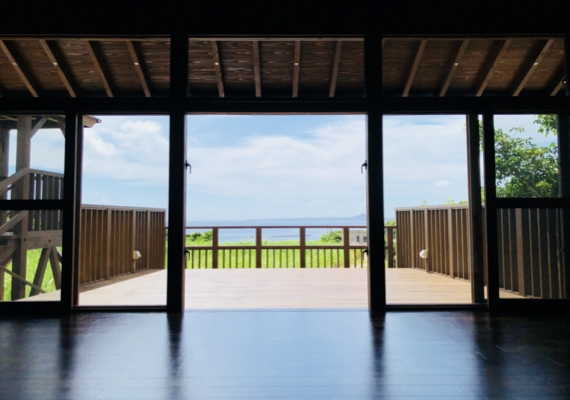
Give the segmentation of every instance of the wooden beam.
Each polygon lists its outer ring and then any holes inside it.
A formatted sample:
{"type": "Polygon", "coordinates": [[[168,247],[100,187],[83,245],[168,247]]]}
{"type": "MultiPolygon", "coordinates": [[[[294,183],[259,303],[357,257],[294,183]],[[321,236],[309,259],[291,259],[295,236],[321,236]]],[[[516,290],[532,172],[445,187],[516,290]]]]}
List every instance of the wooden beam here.
{"type": "Polygon", "coordinates": [[[500,59],[504,54],[508,48],[512,40],[511,39],[503,40],[498,51],[496,53],[486,72],[484,74],[480,84],[476,91],[476,96],[479,97],[482,95],[485,89],[493,75],[500,59]]]}
{"type": "Polygon", "coordinates": [[[222,69],[219,54],[218,41],[212,41],[212,48],[213,58],[215,70],[218,89],[219,97],[224,99],[225,95],[224,86],[223,82],[222,69]]]}
{"type": "Polygon", "coordinates": [[[260,54],[259,41],[254,39],[253,44],[253,59],[254,69],[255,89],[256,97],[261,97],[261,85],[260,62],[260,54]]]}
{"type": "Polygon", "coordinates": [[[39,97],[38,92],[30,77],[22,68],[22,62],[17,59],[17,55],[14,51],[9,49],[9,48],[3,40],[0,40],[0,46],[12,65],[15,70],[20,77],[23,82],[34,98],[35,97],[39,97]]]}
{"type": "Polygon", "coordinates": [[[562,78],[558,80],[558,82],[555,86],[550,92],[550,96],[556,96],[561,89],[563,88],[566,83],[566,80],[564,76],[562,78]]]}
{"type": "Polygon", "coordinates": [[[555,39],[548,39],[537,53],[532,55],[528,62],[529,65],[527,65],[526,70],[520,81],[513,92],[513,96],[518,96],[536,69],[538,65],[542,60],[545,55],[553,43],[555,39]]]}
{"type": "Polygon", "coordinates": [[[457,69],[470,40],[463,40],[457,51],[454,59],[450,67],[443,85],[442,86],[438,97],[444,97],[448,89],[457,69]]]}
{"type": "Polygon", "coordinates": [[[61,56],[56,44],[52,41],[48,41],[40,38],[40,43],[58,74],[60,78],[67,90],[70,96],[74,98],[77,97],[77,92],[69,77],[71,74],[64,60],[61,56]]]}
{"type": "MultiPolygon", "coordinates": [[[[41,293],[43,294],[48,293],[39,287],[21,277],[13,272],[9,270],[5,267],[4,266],[0,266],[0,274],[3,270],[3,272],[8,274],[19,281],[35,289],[41,293]]],[[[14,281],[13,284],[14,286],[14,281]]]]}
{"type": "Polygon", "coordinates": [[[129,40],[130,41],[126,41],[127,47],[130,54],[136,71],[142,86],[144,93],[147,98],[151,97],[147,76],[145,72],[144,68],[141,62],[142,58],[138,50],[133,42],[129,40]]]}
{"type": "Polygon", "coordinates": [[[342,41],[340,40],[336,42],[335,54],[333,64],[332,74],[331,79],[329,91],[329,97],[332,98],[335,96],[336,87],[338,78],[339,67],[342,48],[342,41]]]}
{"type": "Polygon", "coordinates": [[[293,76],[293,80],[292,97],[297,99],[298,95],[299,81],[300,59],[300,55],[301,43],[298,39],[294,43],[294,49],[293,76]]]}
{"type": "Polygon", "coordinates": [[[43,248],[40,256],[35,275],[33,284],[35,285],[30,292],[30,296],[34,296],[40,293],[37,288],[41,288],[44,278],[47,265],[49,258],[49,254],[50,256],[52,248],[43,248]]]}
{"type": "Polygon", "coordinates": [[[565,63],[563,60],[562,62],[554,75],[554,79],[551,79],[547,86],[549,94],[549,96],[556,96],[566,83],[566,72],[565,63]]]}
{"type": "Polygon", "coordinates": [[[427,43],[427,40],[421,40],[413,62],[412,67],[409,73],[406,85],[403,93],[403,97],[407,97],[410,91],[411,87],[419,66],[419,64],[427,43]]]}
{"type": "Polygon", "coordinates": [[[29,211],[21,210],[13,217],[7,222],[0,227],[0,235],[2,235],[19,223],[25,218],[28,216],[28,212],[29,211]]]}
{"type": "Polygon", "coordinates": [[[102,58],[98,54],[96,46],[98,45],[90,41],[85,41],[85,45],[96,71],[100,78],[108,97],[114,97],[113,93],[109,84],[110,82],[103,69],[103,62],[102,58]]]}
{"type": "Polygon", "coordinates": [[[48,117],[47,116],[43,116],[32,128],[30,132],[30,139],[40,130],[48,119],[48,117]]]}

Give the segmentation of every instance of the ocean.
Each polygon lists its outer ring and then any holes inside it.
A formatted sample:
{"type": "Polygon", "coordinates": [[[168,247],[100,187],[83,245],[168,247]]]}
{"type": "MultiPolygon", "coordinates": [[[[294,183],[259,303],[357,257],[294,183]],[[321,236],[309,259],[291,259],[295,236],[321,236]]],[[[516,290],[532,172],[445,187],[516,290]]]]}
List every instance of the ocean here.
{"type": "MultiPolygon", "coordinates": [[[[187,234],[194,232],[199,232],[203,233],[211,227],[225,227],[246,226],[250,227],[261,226],[278,226],[282,227],[291,226],[307,226],[306,234],[307,236],[306,240],[318,240],[324,234],[333,230],[337,230],[343,226],[366,226],[366,218],[363,214],[355,217],[337,218],[300,218],[274,219],[219,221],[187,221],[187,227],[204,227],[198,228],[187,229],[187,234]],[[319,226],[319,228],[310,228],[310,226],[319,226]]],[[[219,234],[219,243],[228,242],[255,241],[255,229],[245,228],[237,229],[220,229],[219,234]]],[[[262,240],[272,241],[299,240],[299,229],[291,228],[271,228],[262,230],[262,240]]]]}

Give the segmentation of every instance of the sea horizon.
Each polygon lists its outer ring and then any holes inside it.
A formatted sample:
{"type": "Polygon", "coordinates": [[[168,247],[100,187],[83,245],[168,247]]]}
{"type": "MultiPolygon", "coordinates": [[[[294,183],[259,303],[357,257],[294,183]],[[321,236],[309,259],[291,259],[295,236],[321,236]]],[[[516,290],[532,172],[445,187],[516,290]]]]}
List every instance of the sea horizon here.
{"type": "MultiPolygon", "coordinates": [[[[236,220],[188,220],[186,226],[194,228],[187,230],[187,234],[194,232],[198,232],[203,233],[212,227],[230,227],[278,226],[283,228],[270,228],[262,230],[263,240],[275,241],[288,240],[294,240],[299,237],[299,230],[294,228],[284,228],[289,226],[293,227],[302,226],[318,226],[319,228],[308,228],[306,232],[307,240],[314,240],[331,231],[344,226],[366,227],[366,217],[363,213],[359,215],[351,217],[334,217],[290,218],[252,219],[236,220]]],[[[251,228],[236,228],[234,229],[221,229],[219,232],[219,242],[227,242],[255,241],[255,230],[251,228]]],[[[393,218],[385,218],[386,222],[393,218]]]]}

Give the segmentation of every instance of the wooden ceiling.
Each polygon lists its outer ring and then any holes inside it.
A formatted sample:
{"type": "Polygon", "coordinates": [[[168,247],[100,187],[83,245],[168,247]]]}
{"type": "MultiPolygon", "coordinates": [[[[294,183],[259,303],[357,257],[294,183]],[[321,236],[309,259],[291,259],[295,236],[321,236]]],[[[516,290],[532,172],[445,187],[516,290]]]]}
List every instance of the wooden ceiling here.
{"type": "MultiPolygon", "coordinates": [[[[518,96],[533,95],[546,96],[563,95],[565,83],[564,42],[561,38],[480,38],[385,38],[382,45],[384,94],[388,96],[518,96]]],[[[194,38],[189,38],[189,96],[217,98],[357,98],[364,96],[364,41],[360,38],[194,38]]],[[[0,97],[163,97],[169,95],[170,40],[162,38],[137,39],[113,38],[49,38],[6,38],[0,41],[0,97]]]]}

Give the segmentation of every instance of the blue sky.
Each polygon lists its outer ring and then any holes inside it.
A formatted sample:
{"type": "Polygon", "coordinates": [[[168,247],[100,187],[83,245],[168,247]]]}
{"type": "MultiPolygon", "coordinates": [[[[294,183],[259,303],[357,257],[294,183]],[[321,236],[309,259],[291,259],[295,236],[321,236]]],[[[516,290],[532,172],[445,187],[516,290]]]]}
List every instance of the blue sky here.
{"type": "MultiPolygon", "coordinates": [[[[274,218],[341,217],[353,216],[365,212],[365,176],[360,174],[360,166],[365,158],[365,117],[361,115],[339,116],[233,116],[197,115],[187,118],[188,158],[193,168],[187,182],[187,220],[233,220],[274,218]]],[[[103,122],[85,130],[83,203],[168,208],[168,116],[98,116],[103,122]]],[[[467,199],[467,180],[465,122],[464,116],[386,116],[384,122],[385,198],[385,216],[394,216],[393,207],[416,206],[425,201],[432,205],[443,204],[449,198],[457,201],[467,199]]],[[[32,167],[54,171],[63,171],[63,138],[60,130],[40,130],[32,140],[32,167]]],[[[520,116],[497,116],[495,122],[497,128],[509,129],[514,126],[523,126],[526,131],[519,136],[532,137],[542,145],[556,139],[537,134],[532,115],[520,116]]],[[[11,165],[15,159],[15,132],[11,133],[11,165]]]]}

